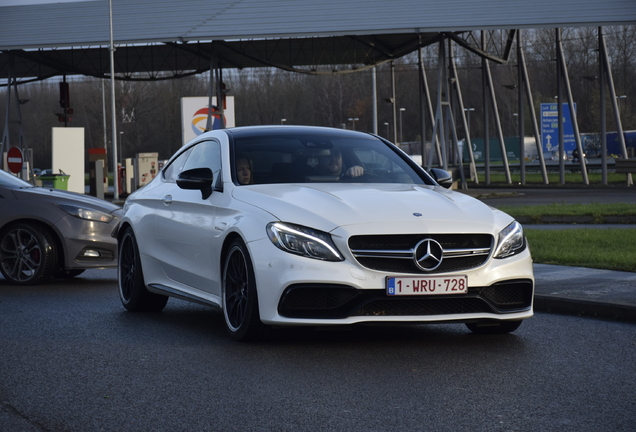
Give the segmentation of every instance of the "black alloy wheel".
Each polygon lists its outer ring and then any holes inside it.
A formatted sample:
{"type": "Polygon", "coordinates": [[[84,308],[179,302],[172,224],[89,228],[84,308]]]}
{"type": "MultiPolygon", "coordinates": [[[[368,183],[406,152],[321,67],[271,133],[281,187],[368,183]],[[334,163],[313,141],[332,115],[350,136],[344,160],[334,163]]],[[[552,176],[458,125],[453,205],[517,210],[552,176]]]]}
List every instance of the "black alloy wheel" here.
{"type": "Polygon", "coordinates": [[[32,285],[50,277],[54,272],[57,260],[57,252],[54,241],[46,231],[28,223],[17,223],[6,228],[0,235],[0,270],[7,281],[17,285],[32,285]]]}
{"type": "Polygon", "coordinates": [[[226,326],[231,337],[236,340],[254,340],[262,338],[268,333],[269,327],[264,325],[260,319],[256,285],[252,263],[245,245],[240,239],[236,239],[231,245],[227,253],[223,273],[223,291],[222,296],[223,310],[226,326]]]}
{"type": "Polygon", "coordinates": [[[119,242],[118,271],[118,283],[120,298],[123,305],[128,311],[161,311],[167,305],[168,297],[148,291],[145,285],[137,243],[132,229],[128,226],[119,242]]]}

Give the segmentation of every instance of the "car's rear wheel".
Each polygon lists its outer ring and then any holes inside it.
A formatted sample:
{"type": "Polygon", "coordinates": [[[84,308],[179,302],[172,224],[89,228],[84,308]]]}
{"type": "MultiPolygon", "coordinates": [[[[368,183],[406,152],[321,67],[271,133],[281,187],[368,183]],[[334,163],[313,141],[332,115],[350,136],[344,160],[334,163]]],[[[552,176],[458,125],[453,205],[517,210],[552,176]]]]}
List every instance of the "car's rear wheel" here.
{"type": "Polygon", "coordinates": [[[128,311],[161,311],[166,305],[169,297],[148,291],[145,285],[142,270],[138,247],[134,234],[131,228],[127,228],[119,242],[118,271],[118,282],[120,298],[123,305],[128,311]]]}
{"type": "Polygon", "coordinates": [[[245,245],[240,239],[236,239],[229,248],[225,259],[222,282],[223,286],[222,298],[223,310],[226,326],[231,337],[236,340],[254,340],[264,337],[270,328],[264,325],[260,318],[257,292],[253,267],[249,254],[245,245]]]}
{"type": "Polygon", "coordinates": [[[504,334],[512,332],[519,328],[523,320],[513,320],[503,321],[489,320],[473,323],[467,323],[466,325],[470,331],[476,334],[504,334]]]}
{"type": "Polygon", "coordinates": [[[25,223],[18,223],[5,228],[0,235],[0,270],[5,278],[12,284],[23,285],[32,285],[51,276],[54,271],[57,260],[55,243],[47,232],[31,224],[25,223]]]}

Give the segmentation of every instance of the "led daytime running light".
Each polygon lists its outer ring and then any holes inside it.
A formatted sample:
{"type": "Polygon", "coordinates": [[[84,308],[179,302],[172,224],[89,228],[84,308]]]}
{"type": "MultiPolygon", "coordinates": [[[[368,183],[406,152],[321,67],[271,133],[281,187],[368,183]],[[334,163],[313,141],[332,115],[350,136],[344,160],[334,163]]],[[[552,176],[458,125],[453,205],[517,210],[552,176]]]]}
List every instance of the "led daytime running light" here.
{"type": "Polygon", "coordinates": [[[504,258],[519,253],[525,249],[525,242],[522,225],[515,221],[514,221],[500,232],[498,238],[498,243],[494,258],[504,258]]]}
{"type": "Polygon", "coordinates": [[[273,244],[287,252],[316,259],[335,261],[344,260],[339,252],[331,242],[327,234],[293,225],[276,222],[268,225],[268,235],[273,244]],[[314,243],[316,247],[311,247],[314,243]]]}

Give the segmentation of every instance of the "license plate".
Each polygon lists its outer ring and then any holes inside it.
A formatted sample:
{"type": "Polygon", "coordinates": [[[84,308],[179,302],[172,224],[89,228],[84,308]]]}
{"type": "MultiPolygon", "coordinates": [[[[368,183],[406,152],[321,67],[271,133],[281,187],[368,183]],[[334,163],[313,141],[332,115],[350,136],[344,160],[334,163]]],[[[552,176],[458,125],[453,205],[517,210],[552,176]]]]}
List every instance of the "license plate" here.
{"type": "Polygon", "coordinates": [[[446,276],[430,277],[387,277],[387,294],[391,296],[402,295],[433,295],[456,294],[468,293],[468,285],[467,276],[463,275],[461,276],[454,276],[450,277],[446,276]]]}

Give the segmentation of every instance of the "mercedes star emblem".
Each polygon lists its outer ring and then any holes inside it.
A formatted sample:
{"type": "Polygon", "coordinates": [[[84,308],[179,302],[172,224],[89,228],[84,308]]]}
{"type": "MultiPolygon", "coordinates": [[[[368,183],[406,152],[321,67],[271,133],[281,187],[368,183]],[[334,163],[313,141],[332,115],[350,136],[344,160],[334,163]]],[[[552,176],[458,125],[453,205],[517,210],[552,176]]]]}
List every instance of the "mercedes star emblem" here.
{"type": "Polygon", "coordinates": [[[428,272],[434,270],[440,266],[443,258],[443,248],[438,242],[433,239],[428,238],[422,240],[415,246],[413,258],[418,268],[428,272]]]}

